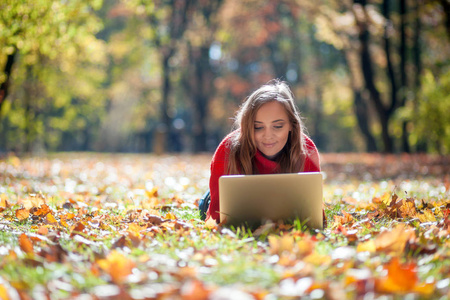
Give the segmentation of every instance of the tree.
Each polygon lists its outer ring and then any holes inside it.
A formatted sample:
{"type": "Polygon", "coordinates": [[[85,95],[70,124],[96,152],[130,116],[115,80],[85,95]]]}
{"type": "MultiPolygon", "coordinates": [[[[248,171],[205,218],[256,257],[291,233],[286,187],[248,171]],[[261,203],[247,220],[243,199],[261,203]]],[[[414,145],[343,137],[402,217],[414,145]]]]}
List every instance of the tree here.
{"type": "MultiPolygon", "coordinates": [[[[97,92],[91,88],[101,80],[102,49],[102,45],[93,35],[101,28],[101,24],[93,12],[101,6],[102,1],[90,1],[80,0],[63,3],[59,1],[8,1],[0,3],[0,43],[5,46],[0,49],[0,63],[6,56],[4,71],[0,76],[2,97],[0,103],[2,128],[2,145],[15,141],[16,145],[23,144],[25,150],[30,150],[33,142],[40,136],[44,144],[52,144],[56,137],[52,134],[63,135],[52,122],[56,118],[62,118],[61,123],[68,123],[72,120],[63,112],[71,110],[70,105],[74,97],[84,101],[97,92]]],[[[101,103],[101,96],[97,96],[94,103],[101,103]]],[[[65,128],[77,128],[78,126],[69,125],[65,128]]],[[[85,112],[93,114],[92,110],[85,112]]]]}

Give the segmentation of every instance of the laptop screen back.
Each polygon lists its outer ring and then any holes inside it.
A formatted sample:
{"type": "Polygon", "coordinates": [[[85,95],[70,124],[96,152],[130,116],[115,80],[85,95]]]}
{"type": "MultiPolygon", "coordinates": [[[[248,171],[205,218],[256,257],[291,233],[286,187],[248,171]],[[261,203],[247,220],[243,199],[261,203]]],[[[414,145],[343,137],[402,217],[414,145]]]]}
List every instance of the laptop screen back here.
{"type": "Polygon", "coordinates": [[[297,218],[306,223],[308,227],[322,229],[323,227],[323,218],[322,211],[323,193],[322,188],[323,182],[322,173],[300,173],[280,174],[258,175],[231,175],[219,177],[220,222],[225,222],[226,225],[233,225],[237,226],[245,224],[251,226],[260,224],[267,220],[277,221],[280,220],[292,220],[297,218]]]}

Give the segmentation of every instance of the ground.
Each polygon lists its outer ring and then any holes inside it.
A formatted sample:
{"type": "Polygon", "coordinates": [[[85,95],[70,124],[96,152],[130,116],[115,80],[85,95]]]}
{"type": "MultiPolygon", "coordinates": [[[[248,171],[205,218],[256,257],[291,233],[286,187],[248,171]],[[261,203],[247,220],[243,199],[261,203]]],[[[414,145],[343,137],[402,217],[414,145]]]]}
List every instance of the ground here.
{"type": "Polygon", "coordinates": [[[313,299],[404,299],[450,299],[450,167],[448,157],[425,155],[323,154],[320,159],[324,176],[324,205],[329,225],[322,231],[310,230],[298,221],[291,224],[267,224],[253,231],[243,228],[226,228],[211,222],[204,223],[199,218],[197,207],[199,198],[208,188],[210,154],[163,156],[127,154],[61,153],[35,157],[19,157],[8,155],[0,158],[0,299],[294,299],[302,297],[313,299]]]}

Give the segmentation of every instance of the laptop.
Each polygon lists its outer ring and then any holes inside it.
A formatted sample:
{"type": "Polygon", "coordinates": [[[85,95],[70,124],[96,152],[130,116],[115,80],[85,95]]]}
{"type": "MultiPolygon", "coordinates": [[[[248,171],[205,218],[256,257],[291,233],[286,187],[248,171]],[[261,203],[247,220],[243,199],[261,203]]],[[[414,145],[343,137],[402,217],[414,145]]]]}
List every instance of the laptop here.
{"type": "Polygon", "coordinates": [[[302,223],[305,222],[308,227],[316,229],[323,229],[323,216],[322,212],[323,204],[323,178],[320,172],[312,173],[299,173],[279,174],[257,175],[227,175],[219,177],[220,222],[228,226],[238,226],[242,225],[253,226],[257,226],[264,223],[268,220],[276,222],[280,220],[287,221],[299,218],[302,223]]]}

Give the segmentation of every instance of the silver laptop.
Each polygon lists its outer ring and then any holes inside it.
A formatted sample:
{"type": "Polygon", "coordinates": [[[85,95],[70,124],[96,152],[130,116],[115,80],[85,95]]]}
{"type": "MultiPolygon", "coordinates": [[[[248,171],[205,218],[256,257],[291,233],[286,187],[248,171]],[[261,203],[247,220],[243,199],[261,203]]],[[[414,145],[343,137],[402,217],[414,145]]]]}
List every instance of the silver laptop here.
{"type": "Polygon", "coordinates": [[[236,226],[243,225],[254,226],[263,223],[268,220],[274,221],[285,220],[291,220],[298,218],[310,228],[323,229],[323,217],[322,213],[323,203],[323,178],[321,173],[317,172],[313,173],[300,173],[257,175],[234,175],[220,176],[219,181],[220,222],[224,222],[227,226],[232,225],[236,226]]]}

